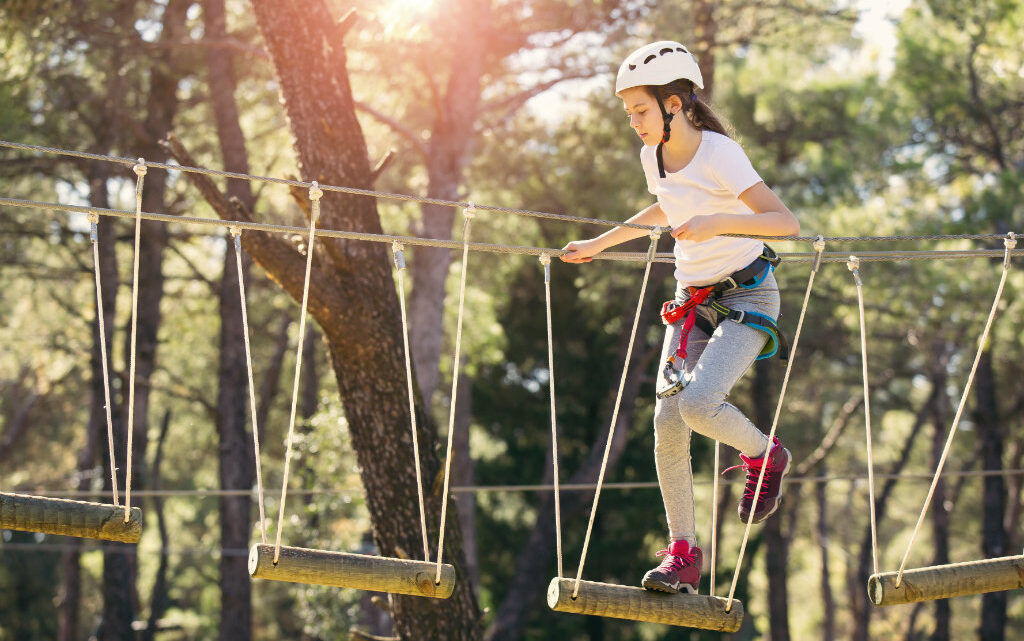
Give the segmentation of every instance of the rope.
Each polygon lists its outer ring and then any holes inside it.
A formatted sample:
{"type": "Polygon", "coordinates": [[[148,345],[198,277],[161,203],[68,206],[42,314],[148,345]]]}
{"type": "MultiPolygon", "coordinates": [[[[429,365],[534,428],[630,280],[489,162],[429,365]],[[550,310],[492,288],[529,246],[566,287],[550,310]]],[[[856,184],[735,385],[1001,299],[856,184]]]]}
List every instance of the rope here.
{"type": "Polygon", "coordinates": [[[93,251],[99,337],[104,395],[105,403],[104,407],[106,419],[113,500],[115,507],[120,505],[116,475],[116,462],[111,409],[111,401],[109,385],[104,309],[102,294],[100,262],[98,248],[98,214],[89,214],[88,219],[90,223],[90,239],[93,251]]]}
{"type": "MultiPolygon", "coordinates": [[[[793,366],[796,359],[796,353],[815,277],[821,263],[820,259],[814,262],[811,269],[788,361],[787,366],[768,439],[768,443],[765,456],[770,456],[772,446],[793,366]]],[[[730,611],[738,581],[747,542],[752,525],[756,507],[768,465],[761,466],[757,484],[755,489],[752,506],[745,529],[740,548],[733,579],[725,608],[726,612],[730,611]]],[[[813,244],[815,251],[819,258],[825,248],[825,241],[822,236],[818,236],[813,244]]]]}
{"type": "Polygon", "coordinates": [[[266,521],[264,506],[264,493],[262,481],[261,460],[257,419],[257,409],[249,333],[246,298],[242,264],[241,230],[237,227],[231,227],[228,232],[233,236],[238,280],[241,315],[242,319],[249,392],[254,446],[254,454],[260,516],[260,530],[262,542],[265,546],[267,542],[266,521]]]}
{"type": "Polygon", "coordinates": [[[308,297],[315,236],[314,232],[316,223],[320,215],[320,203],[323,193],[314,181],[309,191],[309,197],[312,203],[308,238],[306,250],[307,255],[300,314],[300,324],[297,345],[296,362],[285,458],[285,463],[273,561],[274,565],[278,563],[281,545],[281,540],[293,442],[293,437],[296,415],[306,318],[307,313],[308,297]]]}
{"type": "Polygon", "coordinates": [[[406,307],[404,276],[406,265],[403,245],[395,241],[393,245],[394,260],[398,274],[398,286],[403,334],[409,408],[411,421],[411,430],[414,454],[421,529],[424,554],[424,561],[429,561],[429,550],[422,482],[422,477],[417,429],[412,369],[409,340],[409,330],[406,307]]]}
{"type": "Polygon", "coordinates": [[[714,470],[712,500],[711,552],[710,569],[710,580],[709,595],[714,597],[716,589],[716,559],[717,553],[718,507],[719,474],[720,464],[720,441],[715,440],[714,470]]]}
{"type": "MultiPolygon", "coordinates": [[[[530,217],[600,225],[612,227],[625,227],[652,230],[654,226],[522,209],[489,205],[474,205],[468,202],[455,201],[332,185],[317,185],[322,190],[401,201],[415,202],[464,209],[473,205],[475,209],[530,217]]],[[[785,240],[812,241],[820,237],[829,242],[945,240],[990,240],[1004,237],[999,234],[935,234],[931,235],[892,235],[871,237],[861,236],[840,236],[828,237],[802,236],[784,237],[785,240]]],[[[187,166],[178,164],[151,162],[148,166],[164,169],[204,175],[307,188],[313,187],[311,183],[295,180],[187,166]]],[[[136,162],[130,158],[90,153],[0,140],[0,147],[129,165],[136,162]]],[[[725,236],[779,240],[779,237],[763,237],[738,234],[723,234],[725,236]]],[[[668,232],[669,228],[658,228],[663,232],[668,232]]]]}
{"type": "Polygon", "coordinates": [[[453,363],[452,385],[445,464],[442,505],[435,584],[439,585],[441,581],[443,546],[445,532],[449,487],[449,480],[452,457],[455,413],[459,373],[466,284],[468,268],[468,241],[470,234],[472,221],[476,213],[475,206],[470,202],[464,213],[462,268],[461,272],[455,348],[453,363]]]}
{"type": "MultiPolygon", "coordinates": [[[[1003,250],[985,249],[948,250],[866,251],[857,253],[861,262],[884,262],[914,260],[951,260],[971,258],[995,258],[1004,256],[1003,250]]],[[[161,222],[227,228],[234,226],[246,230],[288,235],[307,232],[306,228],[301,227],[254,222],[226,220],[142,212],[141,219],[161,222]]],[[[462,249],[463,245],[461,241],[422,238],[401,235],[316,229],[316,236],[386,243],[400,242],[404,245],[462,249]]],[[[0,205],[88,214],[121,218],[136,218],[136,212],[47,202],[0,197],[0,205]]],[[[569,253],[561,249],[469,242],[470,251],[515,255],[540,256],[544,254],[559,256],[569,253]]],[[[626,262],[646,262],[646,252],[602,252],[593,259],[626,262]]],[[[780,256],[790,263],[812,263],[819,259],[815,252],[780,252],[780,256]]],[[[846,252],[826,252],[819,260],[824,263],[846,263],[850,255],[846,252]]],[[[653,262],[671,264],[675,261],[673,253],[654,254],[653,262]]],[[[857,240],[872,241],[884,241],[889,237],[858,237],[857,240]]],[[[1013,255],[1023,254],[1024,250],[1014,250],[1013,255]]]]}
{"type": "MultiPolygon", "coordinates": [[[[140,497],[184,497],[188,496],[211,497],[234,496],[253,496],[254,490],[199,489],[138,490],[134,494],[140,497]]],[[[508,485],[452,486],[449,490],[453,493],[514,492],[544,492],[553,490],[553,484],[520,484],[508,485]]],[[[867,479],[866,475],[843,474],[807,476],[787,478],[787,484],[801,484],[843,482],[857,483],[867,479]]],[[[57,498],[98,497],[102,494],[94,490],[53,490],[42,488],[35,489],[20,488],[15,493],[57,498]]],[[[1011,477],[1024,476],[1024,469],[1003,469],[999,470],[972,470],[946,472],[946,478],[964,478],[1011,477]]],[[[351,488],[292,490],[289,495],[316,496],[324,495],[333,496],[359,494],[364,490],[361,486],[351,488]]],[[[660,489],[657,481],[644,482],[608,482],[603,484],[603,488],[623,491],[660,489]]],[[[875,474],[876,480],[894,479],[913,482],[930,482],[933,474],[875,474]]],[[[593,491],[596,487],[596,483],[559,484],[560,491],[593,491]]],[[[694,485],[714,484],[712,480],[694,479],[694,485]]],[[[725,484],[740,485],[744,483],[743,479],[720,481],[725,484]]]]}
{"type": "Polygon", "coordinates": [[[950,430],[919,517],[900,565],[894,585],[898,588],[911,550],[929,507],[954,437],[982,355],[984,351],[1009,271],[1011,264],[1011,251],[1016,245],[1016,235],[1011,231],[1004,239],[1005,254],[1002,273],[990,311],[980,338],[976,355],[950,430]]]}
{"type": "Polygon", "coordinates": [[[615,402],[607,441],[600,469],[594,500],[589,519],[580,560],[573,591],[572,598],[577,598],[584,564],[587,553],[606,468],[612,443],[634,343],[640,318],[653,257],[660,234],[659,230],[655,229],[650,232],[651,241],[634,319],[629,339],[622,373],[615,402]]]}
{"type": "Polygon", "coordinates": [[[133,271],[131,327],[131,342],[129,362],[129,389],[126,458],[126,479],[124,523],[128,523],[130,519],[132,466],[135,378],[136,362],[137,320],[138,286],[141,228],[142,197],[144,178],[147,172],[147,167],[143,158],[139,158],[133,169],[137,176],[133,271]]]}
{"type": "Polygon", "coordinates": [[[874,474],[870,401],[868,377],[865,310],[863,296],[863,285],[859,270],[860,263],[858,257],[850,256],[848,263],[848,268],[852,273],[856,283],[858,298],[861,347],[862,355],[862,376],[864,396],[865,426],[867,457],[869,496],[869,504],[873,565],[875,575],[879,570],[879,557],[877,541],[877,527],[874,484],[874,474]]]}
{"type": "Polygon", "coordinates": [[[555,518],[557,576],[560,580],[564,574],[561,531],[559,474],[556,408],[555,377],[553,350],[553,338],[552,309],[550,285],[550,272],[551,256],[546,254],[540,257],[540,262],[544,267],[545,300],[549,373],[549,387],[551,426],[553,479],[555,518]]]}

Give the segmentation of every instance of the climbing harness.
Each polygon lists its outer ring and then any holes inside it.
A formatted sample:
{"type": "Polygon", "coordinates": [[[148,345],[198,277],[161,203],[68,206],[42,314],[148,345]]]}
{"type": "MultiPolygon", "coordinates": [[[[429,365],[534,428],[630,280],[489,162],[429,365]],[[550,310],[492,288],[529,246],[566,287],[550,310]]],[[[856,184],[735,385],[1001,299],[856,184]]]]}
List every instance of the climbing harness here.
{"type": "Polygon", "coordinates": [[[691,330],[695,325],[710,337],[723,321],[728,320],[747,325],[766,334],[768,339],[757,360],[768,358],[777,354],[784,361],[788,361],[790,350],[788,341],[774,319],[756,312],[731,309],[717,300],[721,295],[736,288],[749,289],[756,288],[779,263],[781,259],[768,245],[764,245],[762,254],[747,266],[715,284],[704,287],[688,287],[689,298],[683,302],[673,299],[664,303],[660,312],[664,325],[673,325],[682,320],[683,324],[677,349],[667,358],[663,368],[664,383],[657,391],[657,398],[671,397],[683,389],[688,382],[681,369],[687,355],[686,347],[691,330]],[[699,305],[709,312],[711,320],[697,314],[699,305]]]}

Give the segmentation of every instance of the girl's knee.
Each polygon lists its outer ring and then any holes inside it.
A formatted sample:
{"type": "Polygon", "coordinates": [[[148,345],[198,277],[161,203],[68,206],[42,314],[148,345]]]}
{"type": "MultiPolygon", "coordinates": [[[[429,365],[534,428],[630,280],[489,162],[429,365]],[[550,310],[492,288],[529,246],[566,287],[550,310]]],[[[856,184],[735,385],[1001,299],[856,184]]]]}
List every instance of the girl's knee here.
{"type": "Polygon", "coordinates": [[[676,395],[678,399],[677,404],[679,414],[682,420],[689,425],[698,428],[713,420],[721,410],[724,404],[724,400],[720,394],[712,393],[702,389],[699,385],[688,385],[676,395]]]}

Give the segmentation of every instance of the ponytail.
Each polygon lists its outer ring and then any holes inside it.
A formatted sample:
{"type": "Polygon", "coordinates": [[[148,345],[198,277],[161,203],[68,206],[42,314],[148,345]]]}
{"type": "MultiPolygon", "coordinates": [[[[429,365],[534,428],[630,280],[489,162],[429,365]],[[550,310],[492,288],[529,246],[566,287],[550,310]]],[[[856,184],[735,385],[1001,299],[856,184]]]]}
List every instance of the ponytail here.
{"type": "Polygon", "coordinates": [[[699,98],[695,92],[695,87],[692,81],[685,79],[677,79],[665,85],[655,86],[649,86],[648,89],[652,96],[663,104],[669,97],[675,95],[679,97],[683,106],[682,111],[693,126],[699,130],[709,130],[731,138],[723,121],[715,114],[710,105],[699,98]]]}

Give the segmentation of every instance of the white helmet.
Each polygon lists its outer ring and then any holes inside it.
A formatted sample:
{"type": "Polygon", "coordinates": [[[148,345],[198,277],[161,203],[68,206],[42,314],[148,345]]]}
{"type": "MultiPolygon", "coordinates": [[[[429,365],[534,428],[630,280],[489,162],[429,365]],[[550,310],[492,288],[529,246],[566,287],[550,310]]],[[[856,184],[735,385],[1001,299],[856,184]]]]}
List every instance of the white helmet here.
{"type": "Polygon", "coordinates": [[[681,43],[674,41],[658,41],[641,47],[630,54],[621,65],[617,75],[615,91],[616,95],[624,89],[640,86],[660,86],[679,79],[688,79],[695,83],[697,87],[704,89],[702,75],[694,55],[681,43]]]}

